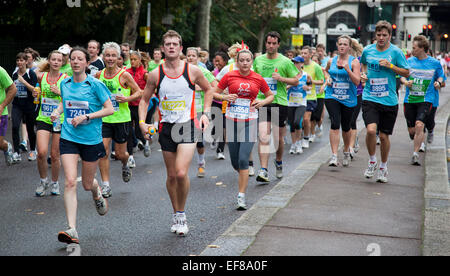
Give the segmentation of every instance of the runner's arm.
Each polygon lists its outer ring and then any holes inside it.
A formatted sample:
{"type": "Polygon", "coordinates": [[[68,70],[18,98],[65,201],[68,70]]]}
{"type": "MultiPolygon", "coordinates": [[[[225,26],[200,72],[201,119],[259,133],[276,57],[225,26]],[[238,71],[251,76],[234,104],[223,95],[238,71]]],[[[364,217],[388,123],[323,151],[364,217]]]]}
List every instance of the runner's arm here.
{"type": "Polygon", "coordinates": [[[387,60],[386,59],[382,59],[379,61],[379,65],[390,69],[397,74],[404,77],[409,77],[409,69],[402,68],[398,67],[395,65],[391,63],[387,60]]]}
{"type": "Polygon", "coordinates": [[[149,140],[151,138],[148,134],[148,128],[152,125],[147,125],[145,122],[147,115],[148,108],[149,104],[149,102],[155,92],[157,84],[156,83],[157,78],[158,80],[159,73],[159,69],[156,69],[149,73],[146,85],[143,91],[142,97],[140,102],[139,105],[138,111],[139,121],[139,125],[141,129],[141,131],[144,135],[145,138],[149,140]]]}
{"type": "Polygon", "coordinates": [[[116,99],[119,103],[128,102],[132,102],[137,100],[141,98],[142,96],[142,91],[137,84],[131,75],[127,72],[125,72],[122,76],[124,80],[124,84],[131,89],[131,95],[127,97],[118,95],[116,99]]]}
{"type": "Polygon", "coordinates": [[[345,69],[348,73],[351,80],[355,85],[359,85],[359,84],[361,80],[360,68],[360,64],[358,60],[356,59],[355,58],[352,62],[352,69],[350,72],[348,65],[345,66],[345,69]]]}
{"type": "Polygon", "coordinates": [[[13,83],[5,90],[6,92],[6,96],[4,100],[0,105],[0,115],[2,114],[4,110],[13,100],[17,92],[17,89],[14,83],[13,83]]]}

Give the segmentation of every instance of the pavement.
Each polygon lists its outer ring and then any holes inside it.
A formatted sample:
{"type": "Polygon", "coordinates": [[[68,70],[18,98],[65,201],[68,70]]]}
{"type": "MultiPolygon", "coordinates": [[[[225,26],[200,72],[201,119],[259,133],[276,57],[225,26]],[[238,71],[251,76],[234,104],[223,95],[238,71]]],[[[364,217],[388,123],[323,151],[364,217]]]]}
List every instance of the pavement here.
{"type": "MultiPolygon", "coordinates": [[[[449,86],[441,90],[441,105],[438,110],[433,144],[427,145],[426,153],[420,153],[421,167],[410,165],[413,145],[409,138],[403,113],[403,104],[401,103],[394,133],[391,137],[391,148],[388,166],[389,172],[388,183],[377,183],[374,179],[367,179],[362,175],[367,167],[368,157],[365,141],[365,129],[361,119],[358,123],[358,135],[361,148],[349,167],[330,168],[328,163],[331,152],[329,144],[325,146],[287,175],[271,190],[239,218],[221,235],[199,255],[206,256],[290,256],[323,255],[390,256],[450,255],[450,192],[446,156],[447,148],[446,141],[447,123],[450,115],[449,86]]],[[[380,162],[380,151],[377,145],[377,157],[380,162]]],[[[341,149],[338,158],[342,161],[341,149]]],[[[399,95],[402,103],[404,96],[399,95]]]]}

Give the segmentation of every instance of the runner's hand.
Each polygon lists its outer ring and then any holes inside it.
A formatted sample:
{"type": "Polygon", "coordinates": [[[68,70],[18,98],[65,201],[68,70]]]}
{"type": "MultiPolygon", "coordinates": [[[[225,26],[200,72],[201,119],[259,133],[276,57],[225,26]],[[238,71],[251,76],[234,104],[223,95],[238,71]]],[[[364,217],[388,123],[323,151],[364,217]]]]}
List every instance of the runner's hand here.
{"type": "Polygon", "coordinates": [[[142,123],[139,124],[140,129],[145,139],[150,141],[152,140],[150,134],[148,132],[149,128],[153,126],[152,124],[147,124],[142,122],[142,123]]]}
{"type": "Polygon", "coordinates": [[[200,117],[200,125],[202,129],[203,133],[208,127],[210,122],[209,121],[208,117],[204,114],[200,117]]]}
{"type": "Polygon", "coordinates": [[[86,115],[81,115],[76,117],[72,120],[72,124],[75,128],[76,127],[82,123],[86,118],[86,115]]]}
{"type": "Polygon", "coordinates": [[[251,106],[257,109],[261,108],[262,106],[263,108],[263,101],[256,99],[252,102],[251,106]]]}
{"type": "Polygon", "coordinates": [[[391,64],[388,60],[384,59],[380,59],[379,61],[379,65],[387,68],[390,68],[391,64]]]}
{"type": "Polygon", "coordinates": [[[236,94],[227,94],[229,95],[224,95],[223,98],[225,101],[231,102],[234,102],[238,97],[238,95],[236,94]]]}
{"type": "Polygon", "coordinates": [[[277,72],[275,72],[272,74],[272,78],[275,80],[279,81],[281,79],[281,75],[277,72]]]}
{"type": "Polygon", "coordinates": [[[440,83],[437,81],[435,81],[434,84],[435,89],[440,89],[441,87],[440,83]]]}
{"type": "Polygon", "coordinates": [[[51,117],[50,117],[52,122],[53,122],[60,118],[60,114],[57,114],[59,113],[55,110],[54,110],[51,115],[51,117]]]}
{"type": "Polygon", "coordinates": [[[56,85],[51,85],[50,88],[51,92],[55,93],[53,94],[61,95],[61,92],[60,91],[56,85]]]}
{"type": "Polygon", "coordinates": [[[119,103],[123,103],[127,102],[127,97],[126,97],[122,95],[116,95],[116,101],[119,103]]]}
{"type": "Polygon", "coordinates": [[[413,80],[408,80],[410,81],[407,81],[405,85],[410,88],[412,88],[413,80]]]}

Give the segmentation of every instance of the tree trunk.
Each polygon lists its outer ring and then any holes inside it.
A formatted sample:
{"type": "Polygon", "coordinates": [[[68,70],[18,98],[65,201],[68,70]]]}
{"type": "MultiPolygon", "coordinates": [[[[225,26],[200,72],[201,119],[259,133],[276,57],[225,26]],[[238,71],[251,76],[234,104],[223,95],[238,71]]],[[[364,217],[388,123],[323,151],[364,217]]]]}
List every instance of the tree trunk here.
{"type": "Polygon", "coordinates": [[[196,34],[196,38],[197,46],[202,47],[200,48],[205,49],[209,50],[209,45],[210,23],[210,13],[212,2],[212,0],[200,0],[199,3],[197,15],[196,34]]]}
{"type": "Polygon", "coordinates": [[[130,44],[131,49],[135,49],[135,46],[138,35],[137,29],[137,25],[139,20],[140,10],[142,2],[142,0],[128,0],[128,12],[126,13],[124,25],[123,35],[122,42],[126,42],[130,44]]]}

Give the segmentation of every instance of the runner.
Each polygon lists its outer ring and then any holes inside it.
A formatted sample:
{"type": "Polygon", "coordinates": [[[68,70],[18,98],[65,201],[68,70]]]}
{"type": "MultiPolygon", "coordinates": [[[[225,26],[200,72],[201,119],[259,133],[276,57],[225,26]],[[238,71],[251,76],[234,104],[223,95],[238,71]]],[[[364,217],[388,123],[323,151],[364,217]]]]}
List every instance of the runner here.
{"type": "MultiPolygon", "coordinates": [[[[128,164],[130,168],[136,168],[136,163],[133,156],[133,149],[136,145],[140,150],[144,150],[144,145],[149,142],[143,137],[139,127],[139,122],[138,109],[140,100],[140,97],[137,101],[129,102],[129,107],[131,115],[131,122],[127,145],[127,150],[129,155],[128,164]],[[137,140],[137,144],[135,144],[135,140],[137,140]]],[[[140,52],[136,51],[131,51],[130,56],[131,68],[126,70],[133,78],[142,91],[145,87],[148,77],[148,73],[143,64],[143,58],[140,52]]]]}
{"type": "Polygon", "coordinates": [[[228,55],[224,52],[223,52],[220,51],[215,53],[214,61],[214,65],[215,67],[213,71],[213,75],[216,77],[219,73],[228,63],[228,59],[229,59],[228,55]]]}
{"type": "MultiPolygon", "coordinates": [[[[354,109],[354,111],[351,122],[351,128],[350,151],[350,155],[353,160],[355,154],[359,151],[359,143],[357,133],[357,120],[361,110],[362,100],[362,96],[364,85],[361,80],[357,87],[357,105],[354,109]]],[[[357,40],[352,38],[352,44],[353,56],[358,58],[358,61],[360,61],[363,48],[361,44],[357,40]]],[[[360,68],[361,71],[361,65],[360,68]]]]}
{"type": "Polygon", "coordinates": [[[352,43],[350,36],[342,35],[337,40],[338,55],[329,60],[325,70],[330,76],[326,90],[325,97],[325,104],[331,120],[330,139],[331,148],[332,152],[332,156],[329,162],[329,166],[338,167],[338,149],[340,140],[339,135],[339,129],[342,128],[342,135],[344,143],[344,153],[343,166],[349,166],[351,159],[350,153],[351,127],[351,120],[354,112],[354,108],[357,104],[357,91],[356,87],[360,82],[360,64],[358,60],[350,54],[352,43]]]}
{"type": "Polygon", "coordinates": [[[58,241],[69,244],[74,243],[78,244],[79,240],[76,228],[77,214],[77,187],[78,161],[80,157],[82,161],[81,173],[83,189],[91,192],[98,214],[102,216],[108,212],[108,201],[102,197],[101,189],[95,177],[99,158],[106,154],[102,141],[101,134],[102,117],[113,114],[113,107],[109,97],[109,92],[105,85],[85,72],[88,65],[89,57],[87,50],[75,47],[70,54],[70,59],[73,70],[73,77],[62,81],[61,86],[62,103],[52,113],[51,117],[52,121],[58,121],[64,111],[64,119],[60,145],[61,158],[65,176],[64,202],[66,213],[68,229],[58,233],[58,241]]]}
{"type": "Polygon", "coordinates": [[[72,76],[73,72],[70,65],[69,58],[69,54],[71,50],[71,47],[67,44],[65,44],[59,48],[58,51],[59,52],[63,55],[63,59],[61,69],[60,67],[60,72],[65,74],[68,76],[72,76]]]}
{"type": "Polygon", "coordinates": [[[106,68],[97,74],[97,78],[104,83],[111,93],[111,99],[114,109],[114,114],[103,118],[102,133],[103,141],[107,154],[100,161],[99,165],[102,181],[103,196],[107,198],[112,195],[110,184],[110,162],[108,158],[110,151],[112,141],[115,142],[115,157],[122,162],[122,178],[124,182],[129,182],[132,176],[132,172],[128,164],[129,155],[127,151],[127,140],[130,129],[131,116],[128,103],[139,99],[142,93],[132,76],[122,68],[117,67],[117,59],[120,54],[120,48],[118,44],[114,42],[104,43],[103,50],[103,57],[105,62],[106,68]]]}
{"type": "MultiPolygon", "coordinates": [[[[208,81],[213,88],[217,86],[217,82],[215,78],[212,73],[205,68],[198,65],[199,52],[198,49],[199,48],[191,47],[187,48],[186,55],[188,63],[194,65],[198,66],[208,81]]],[[[206,162],[204,156],[205,158],[205,148],[204,143],[202,138],[202,141],[197,142],[197,158],[198,156],[197,163],[198,165],[197,176],[201,178],[205,176],[205,166],[206,162]]],[[[195,98],[195,105],[197,113],[197,117],[201,116],[203,112],[204,100],[204,93],[198,85],[196,85],[195,98]]]]}
{"type": "MultiPolygon", "coordinates": [[[[32,96],[40,99],[40,107],[39,114],[36,120],[37,130],[37,164],[40,177],[40,181],[35,192],[36,196],[41,197],[46,196],[46,189],[51,186],[51,195],[59,195],[59,184],[58,180],[61,166],[60,161],[60,155],[59,146],[61,129],[54,128],[50,117],[53,110],[57,108],[61,100],[60,84],[68,76],[60,71],[64,58],[63,54],[58,50],[50,53],[46,62],[39,66],[36,72],[37,77],[40,84],[40,89],[35,89],[32,96]],[[50,152],[51,168],[51,183],[49,183],[48,176],[48,168],[47,157],[49,153],[49,146],[51,138],[50,152]]],[[[60,120],[62,124],[64,120],[63,115],[60,120]]]]}
{"type": "Polygon", "coordinates": [[[12,80],[4,68],[0,66],[0,149],[4,151],[5,159],[7,166],[11,166],[13,163],[13,148],[11,144],[3,138],[6,136],[8,122],[8,110],[7,106],[12,102],[16,94],[17,90],[12,80]]]}
{"type": "Polygon", "coordinates": [[[408,80],[402,76],[401,83],[406,86],[406,92],[404,100],[404,114],[406,119],[408,130],[411,140],[414,140],[414,148],[411,163],[413,165],[420,166],[419,157],[419,150],[424,139],[424,124],[431,112],[432,106],[439,89],[444,86],[445,74],[439,61],[432,57],[427,55],[429,43],[425,36],[419,35],[414,37],[412,48],[412,57],[407,60],[411,72],[408,80]]]}
{"type": "Polygon", "coordinates": [[[130,43],[122,43],[120,46],[121,51],[124,53],[123,64],[126,68],[126,69],[131,68],[130,54],[131,48],[129,44],[130,43]]]}
{"type": "MultiPolygon", "coordinates": [[[[303,135],[302,146],[304,148],[309,148],[309,143],[315,141],[315,129],[316,123],[321,121],[322,114],[323,110],[323,104],[324,100],[320,100],[320,106],[318,103],[318,99],[316,86],[320,87],[324,83],[324,74],[320,65],[311,60],[312,55],[313,51],[309,46],[304,46],[301,51],[301,54],[305,61],[304,66],[304,71],[311,77],[312,81],[312,88],[311,92],[307,97],[307,108],[304,116],[303,123],[304,137],[303,135]]],[[[325,97],[323,92],[321,97],[325,97]]]]}
{"type": "MultiPolygon", "coordinates": [[[[279,33],[275,32],[269,32],[265,37],[266,54],[256,58],[253,65],[254,71],[262,76],[266,81],[275,97],[273,102],[260,110],[259,123],[259,145],[258,149],[261,167],[257,176],[257,181],[265,183],[269,183],[268,166],[270,151],[271,124],[274,131],[274,144],[276,148],[276,158],[274,162],[276,169],[276,178],[283,178],[282,169],[282,160],[284,148],[284,143],[283,138],[286,132],[286,121],[288,113],[288,101],[286,85],[298,86],[299,82],[297,78],[299,71],[289,59],[278,53],[281,41],[281,37],[279,33]],[[272,117],[273,116],[274,123],[272,126],[272,117]]],[[[265,99],[263,94],[259,94],[257,99],[265,99]]]]}
{"type": "Polygon", "coordinates": [[[88,42],[88,46],[87,50],[88,50],[90,57],[89,65],[88,67],[90,71],[90,76],[95,76],[97,73],[105,68],[105,65],[102,59],[98,56],[100,52],[101,46],[101,45],[97,40],[92,40],[88,42]]]}
{"type": "Polygon", "coordinates": [[[190,185],[188,174],[189,167],[195,151],[197,138],[195,137],[194,128],[199,125],[204,130],[208,127],[211,111],[212,92],[209,84],[200,69],[180,60],[179,56],[182,51],[182,38],[176,31],[170,30],[163,37],[163,47],[166,58],[165,63],[161,65],[150,73],[142,100],[139,107],[139,114],[141,131],[149,140],[148,129],[152,126],[145,123],[149,101],[155,90],[160,100],[159,107],[161,118],[159,126],[159,139],[166,167],[167,175],[166,186],[172,203],[173,211],[171,232],[184,236],[189,232],[186,218],[185,207],[190,185]],[[200,122],[196,121],[195,100],[195,85],[199,85],[204,92],[204,115],[200,117],[200,122]]]}
{"type": "Polygon", "coordinates": [[[148,66],[148,72],[150,72],[157,68],[163,61],[162,60],[162,52],[160,48],[155,48],[153,51],[153,60],[151,60],[148,66]]]}
{"type": "Polygon", "coordinates": [[[292,154],[299,154],[303,152],[301,143],[302,139],[301,135],[301,121],[303,117],[306,110],[307,102],[307,94],[311,94],[310,90],[312,89],[312,79],[307,73],[302,70],[304,62],[304,57],[298,56],[294,58],[293,57],[292,61],[300,72],[298,75],[299,83],[297,86],[293,87],[288,86],[288,120],[290,127],[291,136],[292,140],[292,144],[289,153],[292,154]]]}
{"type": "Polygon", "coordinates": [[[381,154],[381,162],[377,177],[377,182],[387,183],[388,172],[387,165],[390,148],[390,144],[389,135],[392,135],[398,111],[398,100],[396,90],[396,86],[395,73],[405,77],[409,77],[409,67],[402,51],[396,46],[390,43],[392,32],[392,27],[390,23],[386,21],[379,21],[376,25],[375,31],[376,37],[376,43],[367,46],[363,51],[361,59],[361,64],[363,64],[363,73],[361,77],[366,83],[363,93],[363,101],[362,105],[363,117],[367,129],[366,138],[366,144],[369,155],[368,168],[363,175],[367,178],[372,178],[377,168],[376,147],[376,132],[378,127],[380,133],[381,144],[380,148],[381,154]]]}
{"type": "Polygon", "coordinates": [[[34,129],[36,121],[35,104],[33,103],[34,99],[32,94],[37,82],[37,77],[33,70],[27,68],[27,57],[25,53],[22,52],[17,54],[16,59],[16,63],[19,69],[13,74],[12,78],[17,89],[16,97],[14,98],[12,112],[12,124],[13,126],[12,131],[14,151],[14,162],[16,163],[21,161],[20,148],[20,135],[19,133],[22,126],[22,120],[26,123],[27,132],[30,143],[30,152],[27,160],[32,161],[36,160],[36,133],[34,129]]]}
{"type": "Polygon", "coordinates": [[[265,81],[260,75],[252,71],[253,55],[248,49],[244,48],[237,53],[236,60],[236,64],[240,70],[234,70],[226,74],[221,80],[218,86],[214,91],[214,97],[221,100],[226,100],[228,103],[226,115],[227,133],[230,158],[233,167],[239,174],[239,192],[237,198],[237,210],[247,210],[245,195],[248,184],[249,174],[248,170],[249,164],[249,159],[253,146],[257,139],[257,120],[258,114],[256,110],[257,109],[272,102],[274,97],[273,94],[265,81]],[[260,100],[256,99],[259,91],[265,94],[265,100],[260,100]],[[223,96],[222,92],[228,87],[228,94],[223,96]]]}

